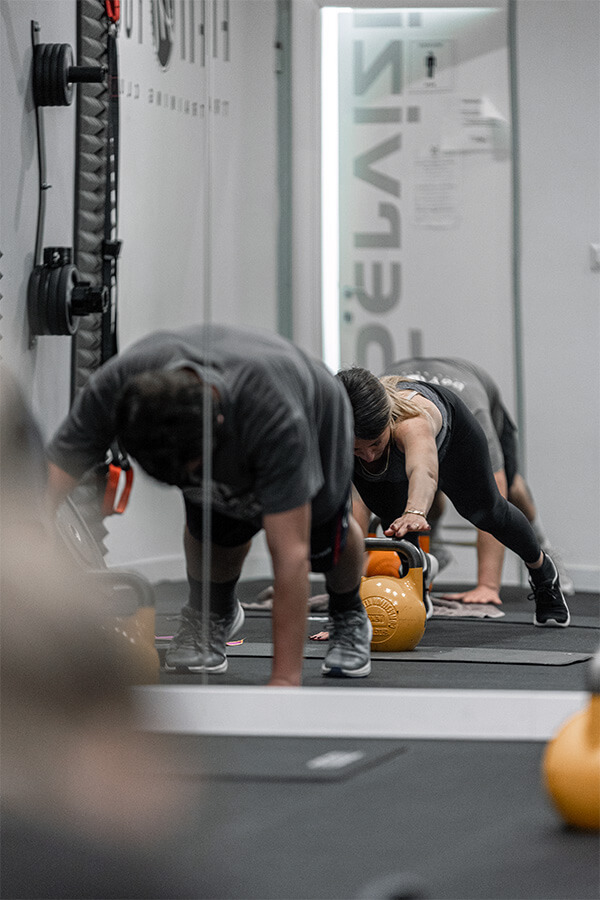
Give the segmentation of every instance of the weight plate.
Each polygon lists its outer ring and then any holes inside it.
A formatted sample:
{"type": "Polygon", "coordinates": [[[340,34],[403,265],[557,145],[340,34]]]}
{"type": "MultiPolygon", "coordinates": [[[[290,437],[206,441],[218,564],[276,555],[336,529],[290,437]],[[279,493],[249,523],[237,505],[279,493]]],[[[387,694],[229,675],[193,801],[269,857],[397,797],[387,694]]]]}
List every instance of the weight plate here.
{"type": "Polygon", "coordinates": [[[57,45],[58,49],[55,64],[55,89],[57,105],[61,105],[66,106],[71,104],[73,90],[72,86],[69,82],[69,70],[73,63],[72,51],[69,44],[57,45]]]}
{"type": "Polygon", "coordinates": [[[40,105],[45,106],[52,105],[51,86],[51,58],[53,45],[46,44],[42,45],[42,76],[40,96],[42,97],[40,105]]]}
{"type": "Polygon", "coordinates": [[[42,271],[42,266],[35,266],[29,277],[27,299],[29,324],[30,330],[33,335],[39,335],[44,334],[43,324],[41,315],[40,292],[40,282],[42,271]]]}
{"type": "Polygon", "coordinates": [[[38,44],[34,46],[33,70],[33,94],[35,105],[40,106],[44,105],[43,100],[43,44],[38,44]]]}
{"type": "Polygon", "coordinates": [[[68,550],[78,562],[95,570],[100,569],[105,569],[106,565],[101,548],[89,529],[83,517],[71,499],[67,498],[57,511],[56,522],[59,532],[68,550]]]}
{"type": "Polygon", "coordinates": [[[41,333],[46,335],[53,334],[51,318],[49,314],[48,293],[48,280],[52,270],[44,265],[41,269],[39,287],[38,293],[39,297],[39,310],[42,329],[41,333]]]}
{"type": "Polygon", "coordinates": [[[47,313],[50,330],[50,334],[57,335],[63,333],[61,326],[61,316],[59,307],[58,286],[61,270],[60,268],[51,268],[49,272],[46,289],[47,309],[47,313]]]}
{"type": "Polygon", "coordinates": [[[59,60],[61,45],[55,44],[52,46],[50,60],[50,83],[51,105],[56,106],[62,105],[62,86],[60,82],[59,64],[59,60]]]}
{"type": "Polygon", "coordinates": [[[72,265],[62,266],[60,277],[58,284],[58,290],[65,329],[62,333],[71,335],[76,332],[78,325],[78,319],[73,315],[72,300],[72,294],[73,288],[77,282],[78,276],[76,268],[72,265]]]}

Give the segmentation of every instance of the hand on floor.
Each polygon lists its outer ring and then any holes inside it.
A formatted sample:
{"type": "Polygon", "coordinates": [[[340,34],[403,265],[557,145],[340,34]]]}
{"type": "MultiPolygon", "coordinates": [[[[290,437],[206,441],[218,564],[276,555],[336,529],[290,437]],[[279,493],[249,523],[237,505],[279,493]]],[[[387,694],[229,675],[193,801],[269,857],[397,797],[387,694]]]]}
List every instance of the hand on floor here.
{"type": "Polygon", "coordinates": [[[479,586],[466,592],[454,593],[445,593],[440,595],[443,600],[453,600],[463,603],[486,604],[490,604],[502,605],[499,593],[495,590],[486,586],[479,586]]]}
{"type": "Polygon", "coordinates": [[[329,640],[329,631],[322,631],[308,637],[310,640],[319,641],[325,641],[329,640]]]}

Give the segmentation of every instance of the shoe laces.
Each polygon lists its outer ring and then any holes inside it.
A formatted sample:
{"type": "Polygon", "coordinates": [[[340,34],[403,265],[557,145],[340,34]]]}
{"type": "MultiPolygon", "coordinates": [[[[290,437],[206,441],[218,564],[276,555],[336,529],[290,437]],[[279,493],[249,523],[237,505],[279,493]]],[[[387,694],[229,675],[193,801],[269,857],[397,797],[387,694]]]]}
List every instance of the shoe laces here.
{"type": "MultiPolygon", "coordinates": [[[[204,641],[205,637],[202,614],[193,610],[187,609],[182,612],[180,622],[181,622],[177,637],[178,644],[185,646],[193,646],[204,641]]],[[[209,617],[208,638],[209,644],[223,641],[232,619],[223,617],[215,613],[211,613],[209,617]]]]}
{"type": "Polygon", "coordinates": [[[555,605],[564,608],[564,602],[560,590],[557,576],[556,578],[542,582],[538,586],[531,582],[532,592],[528,596],[528,600],[533,600],[544,603],[546,605],[555,605]]]}
{"type": "Polygon", "coordinates": [[[335,614],[332,616],[333,626],[333,634],[332,639],[335,644],[350,648],[354,647],[357,634],[357,628],[365,624],[360,612],[354,612],[348,613],[335,614]]]}

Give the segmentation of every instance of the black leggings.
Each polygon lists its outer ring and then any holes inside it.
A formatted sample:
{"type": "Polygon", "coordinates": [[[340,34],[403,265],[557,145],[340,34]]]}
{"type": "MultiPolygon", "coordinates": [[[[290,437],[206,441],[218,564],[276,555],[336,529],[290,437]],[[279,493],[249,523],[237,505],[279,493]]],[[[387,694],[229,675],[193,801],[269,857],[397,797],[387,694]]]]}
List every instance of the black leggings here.
{"type": "MultiPolygon", "coordinates": [[[[437,387],[437,391],[451,408],[451,431],[439,469],[439,487],[451,501],[459,514],[480,530],[488,532],[527,563],[536,563],[542,549],[526,516],[500,494],[494,477],[486,438],[481,427],[462,401],[448,390],[437,387]]],[[[367,507],[380,518],[384,530],[405,511],[408,494],[408,481],[394,482],[371,482],[356,476],[355,485],[367,507]]]]}

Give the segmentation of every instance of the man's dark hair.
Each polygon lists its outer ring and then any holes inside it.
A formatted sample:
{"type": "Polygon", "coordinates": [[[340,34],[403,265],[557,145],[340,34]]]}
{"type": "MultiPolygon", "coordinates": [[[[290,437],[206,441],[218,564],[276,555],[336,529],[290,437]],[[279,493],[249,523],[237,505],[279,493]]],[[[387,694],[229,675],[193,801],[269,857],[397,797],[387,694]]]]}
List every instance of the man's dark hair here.
{"type": "Polygon", "coordinates": [[[210,402],[212,413],[213,445],[217,427],[219,406],[210,386],[203,383],[192,372],[185,370],[144,372],[131,378],[126,384],[117,402],[115,414],[116,433],[125,451],[133,457],[149,475],[162,482],[180,486],[194,483],[194,479],[186,470],[186,464],[203,456],[204,418],[204,398],[206,390],[211,392],[210,402]]]}
{"type": "Polygon", "coordinates": [[[350,399],[354,415],[354,434],[357,439],[373,440],[379,437],[391,421],[391,410],[388,395],[384,387],[376,376],[366,369],[356,366],[339,371],[336,376],[343,384],[350,399]]]}

